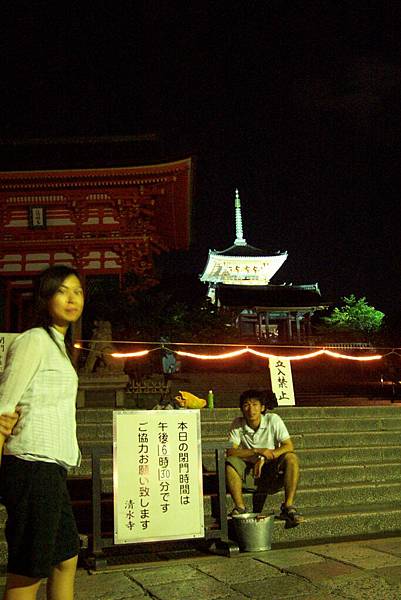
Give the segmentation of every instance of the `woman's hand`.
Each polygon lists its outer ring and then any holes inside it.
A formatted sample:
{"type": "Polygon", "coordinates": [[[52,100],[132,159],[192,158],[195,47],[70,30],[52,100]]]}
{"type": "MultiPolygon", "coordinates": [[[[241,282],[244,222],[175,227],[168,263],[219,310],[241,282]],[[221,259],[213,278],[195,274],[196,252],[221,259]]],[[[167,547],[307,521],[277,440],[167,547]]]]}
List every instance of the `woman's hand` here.
{"type": "Polygon", "coordinates": [[[13,429],[17,422],[20,415],[17,411],[13,413],[5,413],[0,415],[0,432],[3,436],[7,437],[12,434],[13,429]]]}

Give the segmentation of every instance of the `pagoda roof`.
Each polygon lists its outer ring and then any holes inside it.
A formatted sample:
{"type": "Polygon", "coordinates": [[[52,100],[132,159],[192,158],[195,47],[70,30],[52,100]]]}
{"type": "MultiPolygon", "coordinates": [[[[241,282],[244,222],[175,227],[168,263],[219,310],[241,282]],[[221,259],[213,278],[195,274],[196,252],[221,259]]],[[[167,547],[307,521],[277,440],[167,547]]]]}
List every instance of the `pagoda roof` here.
{"type": "Polygon", "coordinates": [[[325,308],[329,306],[328,302],[322,300],[318,284],[311,284],[295,285],[291,284],[256,286],[253,285],[241,286],[222,284],[216,284],[216,298],[221,306],[237,308],[244,308],[265,307],[270,309],[297,308],[325,308]]]}
{"type": "Polygon", "coordinates": [[[209,250],[208,259],[206,266],[201,276],[201,281],[214,285],[221,283],[228,285],[246,285],[252,281],[254,285],[267,285],[288,257],[287,252],[278,251],[268,252],[264,249],[260,249],[247,243],[243,234],[241,206],[238,188],[235,192],[235,227],[236,235],[234,243],[224,250],[209,250]]]}
{"type": "Polygon", "coordinates": [[[279,251],[268,252],[265,250],[260,249],[248,244],[234,244],[226,249],[219,251],[215,250],[211,251],[212,254],[229,256],[250,257],[266,257],[280,255],[287,255],[287,252],[279,251]]]}

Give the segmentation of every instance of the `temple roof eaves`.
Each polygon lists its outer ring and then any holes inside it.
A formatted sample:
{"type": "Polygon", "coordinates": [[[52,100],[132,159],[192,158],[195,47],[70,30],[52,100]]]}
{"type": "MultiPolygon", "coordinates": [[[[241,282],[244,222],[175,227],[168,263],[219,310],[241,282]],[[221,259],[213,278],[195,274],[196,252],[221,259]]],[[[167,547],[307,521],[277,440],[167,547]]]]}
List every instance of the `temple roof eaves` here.
{"type": "Polygon", "coordinates": [[[234,244],[223,250],[210,250],[209,253],[214,255],[227,256],[248,257],[262,256],[260,257],[278,256],[283,255],[288,256],[287,251],[277,251],[269,252],[265,250],[260,249],[248,244],[242,245],[238,245],[234,244]]]}
{"type": "Polygon", "coordinates": [[[270,284],[263,286],[248,285],[239,287],[234,285],[220,283],[216,285],[216,294],[223,306],[236,308],[255,307],[269,307],[269,310],[284,308],[299,309],[313,308],[314,310],[326,308],[331,304],[323,299],[317,284],[303,284],[299,285],[281,284],[270,284]]]}

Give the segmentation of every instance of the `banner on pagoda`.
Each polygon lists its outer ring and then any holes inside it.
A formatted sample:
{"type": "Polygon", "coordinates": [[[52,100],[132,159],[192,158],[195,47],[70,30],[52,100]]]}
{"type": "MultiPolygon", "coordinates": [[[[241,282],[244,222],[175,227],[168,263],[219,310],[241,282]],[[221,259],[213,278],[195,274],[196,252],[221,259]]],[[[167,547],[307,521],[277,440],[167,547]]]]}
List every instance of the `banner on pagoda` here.
{"type": "Polygon", "coordinates": [[[114,543],[119,544],[150,541],[196,538],[204,536],[204,526],[200,418],[199,410],[126,410],[113,412],[113,476],[114,498],[114,543]]]}
{"type": "Polygon", "coordinates": [[[272,390],[276,396],[277,400],[279,406],[295,405],[295,397],[292,376],[291,361],[280,357],[269,359],[269,367],[271,380],[272,390]]]}

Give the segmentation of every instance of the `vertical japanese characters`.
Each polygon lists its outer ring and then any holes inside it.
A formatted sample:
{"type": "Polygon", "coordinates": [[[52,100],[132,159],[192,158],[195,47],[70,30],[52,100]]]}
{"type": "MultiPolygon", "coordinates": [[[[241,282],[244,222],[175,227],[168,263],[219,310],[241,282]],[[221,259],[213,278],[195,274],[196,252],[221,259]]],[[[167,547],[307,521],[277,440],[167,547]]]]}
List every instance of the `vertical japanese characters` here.
{"type": "Polygon", "coordinates": [[[142,411],[125,411],[115,416],[114,469],[115,537],[116,543],[129,543],[136,540],[175,539],[190,537],[201,537],[204,531],[202,481],[202,463],[200,439],[200,416],[198,411],[190,410],[178,411],[151,411],[145,416],[142,411]]]}

